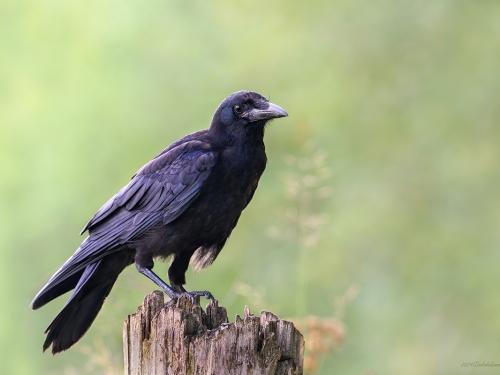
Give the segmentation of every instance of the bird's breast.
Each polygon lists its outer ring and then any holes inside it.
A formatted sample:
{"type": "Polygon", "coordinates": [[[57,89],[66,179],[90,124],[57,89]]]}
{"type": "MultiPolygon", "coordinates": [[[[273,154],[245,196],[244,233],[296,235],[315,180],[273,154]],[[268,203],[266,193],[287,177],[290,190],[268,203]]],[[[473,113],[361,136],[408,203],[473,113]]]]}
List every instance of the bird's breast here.
{"type": "Polygon", "coordinates": [[[228,149],[221,155],[213,169],[204,190],[202,200],[206,200],[214,203],[214,209],[211,216],[212,222],[231,222],[238,219],[242,211],[250,201],[257,187],[260,178],[266,166],[266,158],[264,150],[254,149],[253,153],[235,149],[228,149]]]}
{"type": "Polygon", "coordinates": [[[225,152],[219,156],[207,179],[200,190],[200,194],[183,215],[167,226],[163,232],[159,255],[165,256],[170,249],[195,249],[201,246],[209,246],[216,244],[222,246],[236,225],[243,210],[251,200],[255,191],[266,164],[265,153],[259,152],[253,155],[245,155],[241,153],[225,152]]]}

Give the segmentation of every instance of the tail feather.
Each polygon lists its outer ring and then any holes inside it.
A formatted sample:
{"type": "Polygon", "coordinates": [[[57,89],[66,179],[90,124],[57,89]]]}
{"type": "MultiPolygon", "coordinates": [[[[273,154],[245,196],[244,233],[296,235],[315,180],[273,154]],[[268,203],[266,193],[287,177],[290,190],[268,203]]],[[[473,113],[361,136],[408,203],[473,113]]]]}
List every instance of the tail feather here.
{"type": "Polygon", "coordinates": [[[74,274],[62,281],[56,284],[50,285],[50,289],[46,286],[34,299],[31,305],[31,309],[35,310],[41,307],[56,298],[62,295],[75,288],[84,271],[83,270],[74,274]]]}
{"type": "Polygon", "coordinates": [[[47,303],[72,289],[74,289],[85,270],[90,265],[97,262],[108,255],[112,252],[120,251],[120,248],[111,249],[102,249],[98,247],[99,243],[91,240],[89,236],[71,257],[54,274],[43,288],[37,294],[31,304],[32,309],[38,309],[47,303]]]}
{"type": "Polygon", "coordinates": [[[133,260],[133,254],[125,251],[119,251],[100,260],[88,266],[82,274],[75,288],[73,293],[65,306],[49,326],[45,332],[47,336],[43,346],[44,351],[52,345],[52,353],[55,354],[68,349],[74,344],[87,332],[100,310],[106,298],[109,294],[118,276],[126,266],[132,264],[133,260]]]}

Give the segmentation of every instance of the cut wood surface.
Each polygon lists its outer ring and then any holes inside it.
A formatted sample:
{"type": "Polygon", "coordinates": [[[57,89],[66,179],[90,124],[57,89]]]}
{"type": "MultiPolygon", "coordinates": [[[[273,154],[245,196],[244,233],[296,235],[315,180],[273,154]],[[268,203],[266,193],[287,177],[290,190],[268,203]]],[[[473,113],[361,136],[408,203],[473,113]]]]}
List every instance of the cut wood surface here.
{"type": "Polygon", "coordinates": [[[226,308],[210,301],[204,312],[200,306],[198,297],[193,305],[189,298],[182,298],[165,304],[163,292],[155,291],[145,297],[142,306],[125,321],[123,333],[124,347],[125,375],[171,374],[175,375],[190,374],[216,375],[220,374],[255,375],[298,375],[303,373],[304,340],[302,334],[294,327],[293,323],[280,319],[272,313],[263,311],[259,316],[253,316],[245,306],[244,317],[236,316],[236,321],[229,324],[226,308]]]}

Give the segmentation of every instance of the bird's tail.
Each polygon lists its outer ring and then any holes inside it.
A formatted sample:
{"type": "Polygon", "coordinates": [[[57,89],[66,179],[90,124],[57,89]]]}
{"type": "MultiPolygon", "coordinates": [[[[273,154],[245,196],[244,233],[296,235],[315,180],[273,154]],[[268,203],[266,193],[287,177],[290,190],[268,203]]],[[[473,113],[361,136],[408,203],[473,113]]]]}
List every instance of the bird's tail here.
{"type": "Polygon", "coordinates": [[[109,294],[118,276],[126,266],[130,265],[133,261],[133,254],[124,251],[120,251],[109,255],[91,264],[86,267],[74,289],[73,293],[64,307],[49,326],[45,332],[47,336],[43,346],[44,351],[52,345],[52,353],[55,354],[68,349],[84,335],[95,319],[103,304],[105,299],[109,294]]]}

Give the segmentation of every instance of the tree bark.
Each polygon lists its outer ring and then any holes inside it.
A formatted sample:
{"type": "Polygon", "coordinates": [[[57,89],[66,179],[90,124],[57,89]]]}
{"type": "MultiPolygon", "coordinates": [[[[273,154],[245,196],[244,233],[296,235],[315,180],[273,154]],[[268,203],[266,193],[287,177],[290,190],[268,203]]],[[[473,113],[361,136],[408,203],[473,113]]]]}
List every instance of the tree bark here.
{"type": "Polygon", "coordinates": [[[200,306],[198,297],[193,305],[189,298],[183,298],[164,304],[164,294],[158,290],[146,296],[136,313],[128,316],[123,329],[125,375],[179,375],[183,374],[190,375],[200,374],[207,375],[229,374],[240,375],[298,375],[303,373],[304,340],[302,335],[291,322],[282,320],[273,314],[265,311],[261,312],[260,317],[252,315],[246,305],[243,320],[238,314],[234,323],[229,324],[226,309],[217,303],[209,302],[205,313],[200,306]]]}

